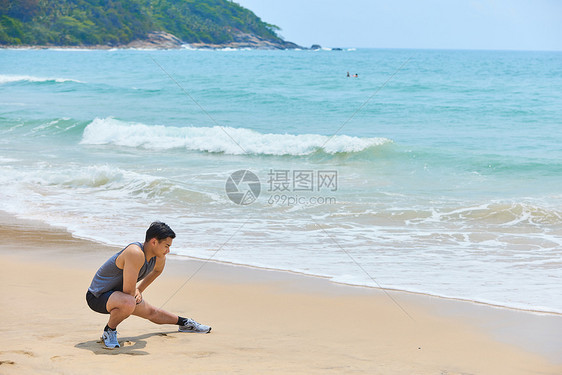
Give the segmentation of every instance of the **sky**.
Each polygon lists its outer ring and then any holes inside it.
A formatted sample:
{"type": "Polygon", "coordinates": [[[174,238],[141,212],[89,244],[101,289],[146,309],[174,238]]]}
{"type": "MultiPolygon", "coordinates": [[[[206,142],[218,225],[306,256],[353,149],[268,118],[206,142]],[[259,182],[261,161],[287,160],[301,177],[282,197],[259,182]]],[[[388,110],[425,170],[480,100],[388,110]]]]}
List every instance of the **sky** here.
{"type": "Polygon", "coordinates": [[[284,39],[306,47],[316,44],[326,47],[452,49],[535,50],[553,50],[562,51],[562,0],[335,0],[233,0],[239,4],[251,10],[264,21],[278,26],[282,29],[279,33],[284,39]]]}

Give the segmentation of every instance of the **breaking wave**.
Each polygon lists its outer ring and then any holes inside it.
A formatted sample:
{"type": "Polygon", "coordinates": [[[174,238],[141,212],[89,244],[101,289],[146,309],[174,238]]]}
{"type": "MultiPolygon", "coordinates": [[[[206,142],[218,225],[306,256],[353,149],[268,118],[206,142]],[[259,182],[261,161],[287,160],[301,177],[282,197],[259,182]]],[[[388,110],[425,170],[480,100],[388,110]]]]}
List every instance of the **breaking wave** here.
{"type": "Polygon", "coordinates": [[[239,155],[243,154],[260,155],[308,155],[318,152],[323,152],[328,154],[349,153],[355,153],[393,142],[385,138],[368,138],[337,135],[332,138],[328,136],[316,134],[263,134],[253,130],[245,128],[219,127],[175,127],[128,122],[121,121],[113,118],[95,118],[84,130],[81,144],[100,145],[114,145],[159,150],[182,148],[193,151],[239,155]]]}
{"type": "Polygon", "coordinates": [[[59,83],[70,82],[83,83],[77,80],[64,78],[50,77],[41,77],[25,75],[0,75],[0,84],[19,82],[45,83],[59,83]]]}

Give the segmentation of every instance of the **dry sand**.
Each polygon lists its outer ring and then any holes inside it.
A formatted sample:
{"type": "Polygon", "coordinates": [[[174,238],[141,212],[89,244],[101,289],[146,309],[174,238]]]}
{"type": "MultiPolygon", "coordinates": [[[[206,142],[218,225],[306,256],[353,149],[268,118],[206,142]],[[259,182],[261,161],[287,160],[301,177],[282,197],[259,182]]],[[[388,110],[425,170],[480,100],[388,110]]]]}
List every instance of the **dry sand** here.
{"type": "Polygon", "coordinates": [[[213,332],[207,335],[179,333],[174,325],[159,326],[133,316],[118,326],[121,349],[104,350],[98,340],[107,318],[90,310],[85,301],[85,293],[95,271],[110,256],[119,249],[73,238],[68,233],[31,222],[16,220],[4,214],[0,216],[0,317],[2,321],[0,339],[0,374],[237,374],[547,374],[562,374],[562,361],[556,361],[556,351],[548,352],[549,347],[555,344],[539,336],[511,334],[535,318],[546,324],[545,333],[562,325],[560,316],[543,317],[519,312],[517,320],[503,319],[503,310],[456,301],[453,306],[445,300],[399,292],[388,292],[412,317],[407,315],[381,290],[340,286],[321,279],[286,273],[231,266],[208,262],[186,285],[181,287],[202,263],[194,260],[184,261],[170,256],[163,275],[144,292],[144,299],[159,307],[173,295],[163,308],[213,326],[213,332]],[[543,349],[532,352],[533,340],[547,342],[543,349]],[[489,327],[502,326],[501,331],[489,327]],[[511,337],[520,337],[510,343],[511,337]]]}

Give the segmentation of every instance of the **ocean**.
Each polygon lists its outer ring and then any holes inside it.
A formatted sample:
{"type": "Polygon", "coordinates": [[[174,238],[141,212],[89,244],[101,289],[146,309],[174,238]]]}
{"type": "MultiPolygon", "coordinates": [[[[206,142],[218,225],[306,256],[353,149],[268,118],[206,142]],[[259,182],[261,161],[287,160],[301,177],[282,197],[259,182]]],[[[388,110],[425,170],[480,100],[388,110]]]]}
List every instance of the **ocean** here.
{"type": "Polygon", "coordinates": [[[140,239],[153,220],[165,221],[178,233],[171,252],[179,257],[192,257],[322,276],[341,283],[409,291],[527,310],[562,313],[562,52],[399,50],[362,49],[309,51],[185,50],[0,50],[0,210],[69,230],[73,235],[119,247],[140,239]]]}

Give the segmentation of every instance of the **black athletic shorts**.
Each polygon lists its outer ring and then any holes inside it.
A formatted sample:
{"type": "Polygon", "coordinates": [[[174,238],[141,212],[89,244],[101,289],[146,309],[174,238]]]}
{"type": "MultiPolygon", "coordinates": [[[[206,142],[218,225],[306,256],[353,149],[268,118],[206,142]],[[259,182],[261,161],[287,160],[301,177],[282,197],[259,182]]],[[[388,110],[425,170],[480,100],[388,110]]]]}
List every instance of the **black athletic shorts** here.
{"type": "Polygon", "coordinates": [[[114,291],[112,290],[104,293],[102,293],[97,299],[89,290],[86,295],[86,298],[88,305],[93,311],[104,314],[109,314],[106,307],[109,298],[114,291]]]}

